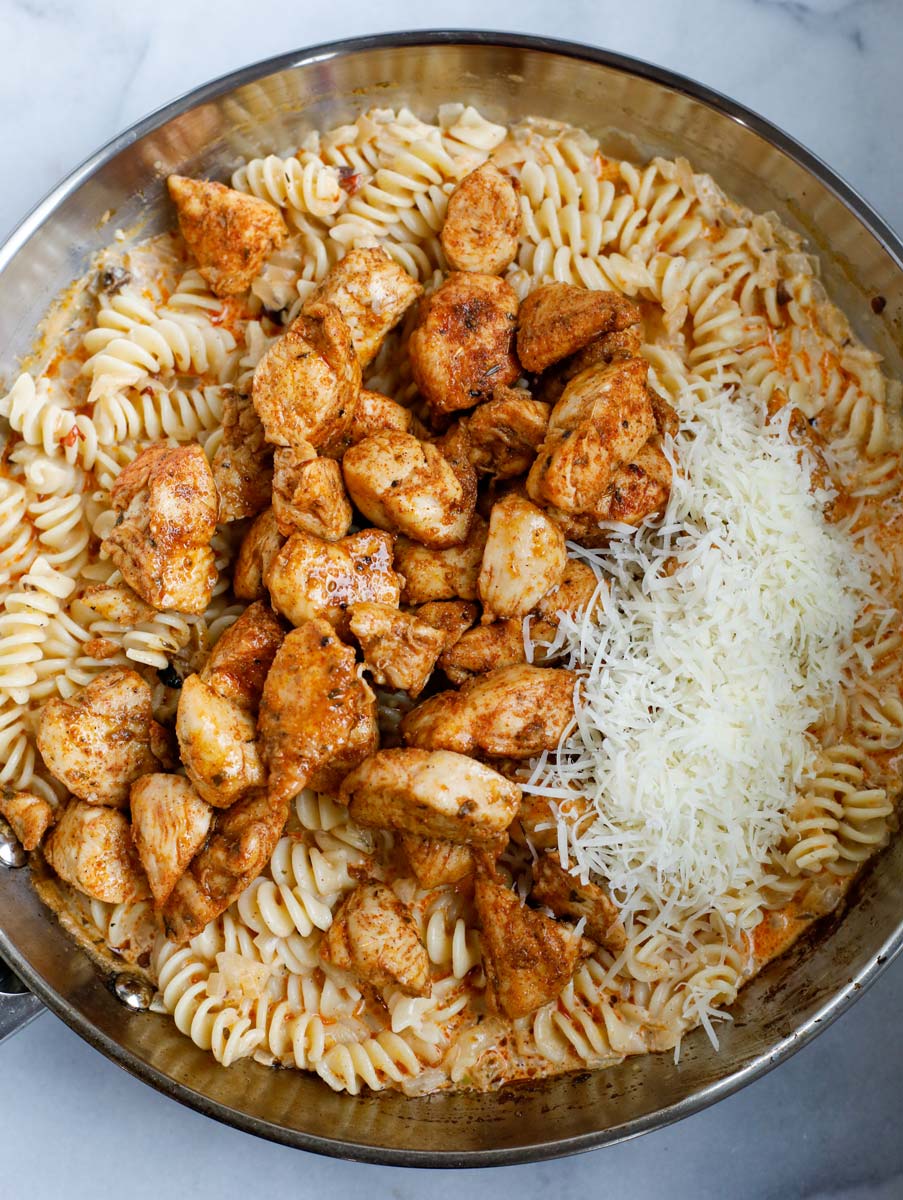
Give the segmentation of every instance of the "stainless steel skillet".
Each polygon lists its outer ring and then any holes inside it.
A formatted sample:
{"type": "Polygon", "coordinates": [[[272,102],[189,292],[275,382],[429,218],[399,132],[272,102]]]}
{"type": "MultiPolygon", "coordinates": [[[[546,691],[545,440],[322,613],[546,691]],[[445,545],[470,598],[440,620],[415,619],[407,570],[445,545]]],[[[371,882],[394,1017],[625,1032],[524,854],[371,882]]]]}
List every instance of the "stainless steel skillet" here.
{"type": "MultiPolygon", "coordinates": [[[[50,300],[76,277],[116,226],[151,233],[169,220],[161,181],[172,171],[226,178],[237,158],[297,144],[304,132],[352,118],[369,105],[407,105],[426,114],[450,99],[471,102],[499,121],[538,113],[582,125],[639,154],[686,155],[740,200],[759,210],[772,210],[807,235],[822,257],[826,284],[866,342],[887,356],[890,373],[903,375],[898,346],[903,312],[903,247],[888,227],[830,170],[774,127],[725,98],[661,69],[587,47],[513,35],[451,32],[382,36],[326,45],[257,64],[198,89],[125,132],[84,164],[43,201],[0,249],[0,372],[10,374],[50,300]]],[[[621,1140],[675,1121],[730,1093],[782,1061],[846,1008],[903,945],[903,920],[896,886],[903,870],[903,839],[897,839],[857,887],[844,914],[825,923],[743,992],[715,1055],[701,1030],[685,1041],[679,1067],[667,1056],[641,1058],[609,1070],[487,1096],[459,1095],[410,1100],[392,1093],[354,1098],[333,1094],[314,1077],[242,1063],[224,1071],[161,1017],[129,1012],[42,906],[28,883],[28,868],[0,869],[0,950],[36,996],[103,1053],[165,1093],[209,1115],[282,1143],[337,1156],[415,1166],[484,1166],[554,1157],[621,1140]]]]}

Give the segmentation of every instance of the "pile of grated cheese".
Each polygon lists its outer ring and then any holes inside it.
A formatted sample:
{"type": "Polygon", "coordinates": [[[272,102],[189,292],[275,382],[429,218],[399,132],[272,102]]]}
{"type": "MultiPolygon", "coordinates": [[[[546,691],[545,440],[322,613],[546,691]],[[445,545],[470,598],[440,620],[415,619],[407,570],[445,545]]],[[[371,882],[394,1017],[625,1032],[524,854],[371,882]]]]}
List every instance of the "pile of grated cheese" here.
{"type": "Polygon", "coordinates": [[[591,819],[559,822],[559,845],[569,851],[571,869],[602,874],[627,917],[643,909],[645,922],[679,928],[689,915],[719,914],[729,927],[748,924],[758,906],[766,863],[817,748],[809,730],[833,699],[854,656],[853,631],[872,591],[868,569],[852,535],[825,520],[823,506],[831,495],[812,488],[815,463],[788,435],[789,408],[767,425],[763,404],[750,392],[686,397],[678,436],[666,449],[675,467],[672,493],[663,520],[635,529],[614,526],[610,546],[598,551],[569,547],[592,564],[601,582],[587,613],[562,620],[555,643],[584,674],[574,727],[556,753],[539,759],[525,790],[557,802],[577,791],[592,801],[591,819]]]}

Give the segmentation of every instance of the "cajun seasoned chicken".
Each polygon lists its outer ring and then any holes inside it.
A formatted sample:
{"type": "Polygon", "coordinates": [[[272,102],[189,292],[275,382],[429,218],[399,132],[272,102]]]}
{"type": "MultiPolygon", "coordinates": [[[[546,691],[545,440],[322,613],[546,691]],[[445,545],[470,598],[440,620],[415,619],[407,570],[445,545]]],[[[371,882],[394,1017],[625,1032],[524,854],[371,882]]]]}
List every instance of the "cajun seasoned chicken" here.
{"type": "Polygon", "coordinates": [[[196,259],[200,272],[217,296],[235,295],[247,291],[268,256],[282,245],[288,232],[278,208],[266,201],[237,191],[216,182],[170,175],[167,181],[169,193],[176,207],[180,231],[189,249],[196,259]]]}
{"type": "Polygon", "coordinates": [[[126,581],[145,601],[158,610],[173,609],[184,613],[203,614],[210,601],[217,577],[210,543],[217,527],[218,501],[212,473],[202,448],[197,444],[174,446],[155,442],[122,470],[111,488],[111,503],[119,518],[101,548],[110,557],[126,581]]]}
{"type": "Polygon", "coordinates": [[[75,796],[91,804],[123,807],[127,805],[131,783],[143,774],[157,770],[167,753],[164,731],[153,718],[151,687],[140,675],[129,669],[113,668],[97,676],[88,686],[68,700],[53,698],[46,703],[41,713],[37,736],[37,746],[47,768],[75,796]]]}
{"type": "Polygon", "coordinates": [[[268,348],[255,369],[252,394],[254,406],[262,422],[267,440],[274,445],[303,447],[308,444],[317,448],[343,436],[353,417],[361,380],[360,366],[355,352],[350,330],[338,308],[328,303],[309,304],[281,337],[268,348]]]}
{"type": "Polygon", "coordinates": [[[452,273],[433,294],[422,302],[418,324],[409,339],[410,364],[416,385],[437,414],[470,408],[490,398],[496,386],[513,384],[521,373],[514,351],[514,334],[517,317],[518,300],[511,286],[495,275],[452,273]]]}
{"type": "Polygon", "coordinates": [[[627,936],[616,905],[602,888],[590,881],[584,883],[561,867],[557,852],[541,854],[533,864],[533,885],[530,898],[551,909],[559,917],[575,922],[585,918],[585,935],[614,953],[619,953],[627,945],[627,936]]]}
{"type": "Polygon", "coordinates": [[[340,460],[348,449],[372,435],[389,431],[413,434],[420,438],[429,436],[411,410],[382,394],[362,388],[359,395],[352,422],[341,437],[320,448],[321,455],[340,460]]]}
{"type": "Polygon", "coordinates": [[[632,461],[655,431],[655,422],[646,386],[647,364],[643,359],[630,359],[607,366],[587,369],[570,382],[552,412],[546,437],[527,479],[527,492],[538,504],[549,505],[566,513],[595,515],[615,472],[619,467],[632,461]]]}
{"type": "Polygon", "coordinates": [[[670,495],[672,480],[672,468],[657,438],[652,438],[638,451],[630,462],[615,471],[593,515],[599,520],[614,521],[629,525],[638,525],[645,518],[664,509],[670,495]]]}
{"type": "Polygon", "coordinates": [[[346,896],[321,944],[320,953],[324,960],[340,968],[355,970],[363,981],[380,990],[395,987],[407,995],[424,996],[430,993],[429,958],[409,910],[389,887],[381,883],[360,884],[346,896]]]}
{"type": "Polygon", "coordinates": [[[494,620],[525,616],[563,579],[567,561],[565,539],[560,530],[541,509],[515,492],[511,492],[493,506],[490,517],[489,532],[478,581],[478,593],[484,607],[482,622],[487,625],[494,620]]]}
{"type": "Polygon", "coordinates": [[[410,605],[452,599],[471,601],[477,598],[477,585],[488,532],[488,524],[478,514],[474,514],[473,521],[465,542],[445,550],[431,548],[400,535],[395,540],[394,564],[404,581],[402,599],[410,605]]]}
{"type": "Polygon", "coordinates": [[[422,691],[446,642],[446,634],[410,613],[400,611],[397,607],[370,602],[354,604],[348,611],[350,630],[360,645],[366,665],[377,684],[397,690],[406,690],[414,698],[422,691]]]}
{"type": "Polygon", "coordinates": [[[177,881],[206,839],[213,816],[212,808],[201,799],[189,781],[179,776],[156,773],[142,776],[131,787],[131,836],[147,878],[156,907],[161,908],[168,898],[177,881]]]}
{"type": "Polygon", "coordinates": [[[263,756],[269,768],[269,795],[286,803],[307,785],[318,791],[333,791],[349,771],[377,749],[378,739],[375,696],[361,676],[353,650],[341,643],[329,622],[315,618],[287,634],[268,674],[260,707],[259,727],[263,756]]]}
{"type": "Polygon", "coordinates": [[[266,774],[257,743],[257,726],[254,714],[244,710],[231,700],[222,698],[197,674],[185,679],[179,696],[176,725],[181,760],[189,778],[202,798],[214,807],[227,808],[251,791],[265,785],[266,774]]]}
{"type": "Polygon", "coordinates": [[[572,355],[603,334],[623,332],[641,320],[640,310],[628,299],[615,292],[591,290],[567,283],[550,283],[539,287],[528,295],[521,306],[518,318],[517,351],[520,362],[527,371],[539,373],[561,360],[572,355]]]}
{"type": "Polygon", "coordinates": [[[476,476],[468,461],[452,463],[434,444],[422,442],[411,434],[387,431],[368,437],[347,451],[342,461],[342,470],[347,488],[356,507],[379,528],[404,535],[432,548],[443,549],[460,544],[467,539],[476,503],[476,476]]]}
{"type": "Polygon", "coordinates": [[[511,1019],[526,1016],[557,997],[590,947],[568,927],[560,925],[541,912],[526,907],[517,895],[480,871],[477,875],[475,890],[475,905],[480,932],[489,995],[496,1009],[511,1019]]]}
{"type": "Polygon", "coordinates": [[[378,752],[365,760],[343,780],[339,801],[348,805],[351,818],[363,826],[378,826],[402,832],[472,844],[492,843],[505,831],[517,813],[521,789],[490,768],[463,755],[441,750],[432,753],[418,749],[386,749],[378,752]]]}
{"type": "Polygon", "coordinates": [[[352,520],[352,511],[342,478],[342,470],[337,462],[329,458],[317,457],[313,450],[293,447],[280,447],[275,450],[272,504],[279,532],[287,537],[295,532],[303,531],[328,541],[337,541],[346,535],[352,520]]]}
{"type": "Polygon", "coordinates": [[[446,218],[440,234],[440,240],[449,263],[454,270],[499,275],[516,258],[521,221],[517,194],[511,180],[492,163],[487,161],[460,181],[449,198],[446,218]]]}
{"type": "MultiPolygon", "coordinates": [[[[566,386],[574,377],[590,367],[639,356],[643,338],[642,324],[634,324],[620,331],[600,334],[571,356],[561,360],[545,371],[539,381],[539,395],[552,406],[559,400],[566,386]]],[[[650,392],[650,398],[655,408],[655,398],[650,392]]]]}
{"type": "Polygon", "coordinates": [[[256,518],[243,539],[235,565],[233,580],[233,589],[238,599],[250,601],[259,600],[266,596],[264,576],[271,563],[282,547],[286,539],[279,531],[274,510],[270,506],[256,518]]]}
{"type": "Polygon", "coordinates": [[[76,800],[69,803],[59,821],[46,838],[43,851],[45,859],[60,878],[91,898],[114,904],[136,901],[150,897],[149,887],[132,841],[128,820],[121,811],[76,800]]]}
{"type": "Polygon", "coordinates": [[[407,714],[400,725],[406,744],[429,750],[450,750],[464,755],[475,754],[518,759],[531,757],[556,748],[574,713],[574,691],[579,677],[574,671],[519,664],[498,669],[465,682],[460,689],[438,693],[407,714]]]}
{"type": "Polygon", "coordinates": [[[225,523],[255,516],[269,505],[273,479],[273,449],[265,439],[263,427],[250,398],[231,391],[225,399],[223,414],[223,435],[212,461],[212,473],[219,499],[219,521],[225,523]]]}
{"type": "Polygon", "coordinates": [[[352,341],[361,368],[366,367],[376,356],[386,335],[401,319],[407,309],[422,294],[422,287],[380,247],[351,249],[330,271],[305,304],[303,311],[307,312],[320,302],[332,303],[340,311],[351,332],[352,341]]]}
{"type": "Polygon", "coordinates": [[[432,626],[443,634],[443,652],[448,652],[475,623],[479,615],[478,605],[470,602],[457,600],[429,601],[416,608],[416,615],[419,620],[432,626]]]}
{"type": "Polygon", "coordinates": [[[402,833],[400,837],[401,848],[409,866],[421,887],[428,889],[459,882],[474,872],[475,865],[472,851],[468,845],[442,839],[402,833]]]}
{"type": "Polygon", "coordinates": [[[243,710],[257,713],[265,681],[285,634],[279,619],[269,606],[261,602],[255,602],[249,606],[221,636],[211,652],[200,674],[200,678],[219,696],[234,703],[243,710]]]}
{"type": "Polygon", "coordinates": [[[0,813],[7,820],[23,849],[30,852],[39,845],[44,835],[54,822],[55,817],[54,810],[46,799],[27,791],[18,791],[5,786],[0,788],[0,813]]]}
{"type": "Polygon", "coordinates": [[[277,799],[270,793],[263,789],[252,793],[227,810],[216,815],[212,830],[206,842],[177,881],[163,908],[164,927],[167,937],[179,945],[187,942],[228,907],[263,870],[275,849],[288,817],[289,801],[277,799]]]}
{"type": "Polygon", "coordinates": [[[524,390],[498,386],[493,392],[492,398],[480,405],[460,422],[467,435],[466,446],[470,461],[478,473],[492,476],[498,480],[514,478],[528,471],[545,436],[551,410],[548,404],[533,399],[524,390]]]}
{"type": "Polygon", "coordinates": [[[264,577],[274,607],[296,625],[321,616],[338,627],[344,624],[347,610],[351,605],[365,601],[373,601],[398,607],[403,579],[393,570],[393,538],[380,530],[365,530],[335,542],[328,542],[303,532],[293,534],[271,561],[264,577]]]}

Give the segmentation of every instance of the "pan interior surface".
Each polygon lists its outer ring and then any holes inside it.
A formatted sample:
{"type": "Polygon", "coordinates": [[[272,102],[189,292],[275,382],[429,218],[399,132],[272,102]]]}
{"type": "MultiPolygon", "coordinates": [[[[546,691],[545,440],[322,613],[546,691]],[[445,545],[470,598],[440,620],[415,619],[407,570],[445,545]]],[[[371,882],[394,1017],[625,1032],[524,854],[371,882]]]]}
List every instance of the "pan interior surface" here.
{"type": "MultiPolygon", "coordinates": [[[[117,227],[138,239],[169,225],[163,182],[170,172],[226,179],[238,160],[296,146],[307,132],[353,119],[370,106],[409,107],[424,116],[451,99],[472,104],[497,122],[538,114],[584,127],[624,157],[685,156],[738,200],[759,211],[774,211],[822,256],[824,283],[866,344],[885,355],[889,374],[903,376],[896,335],[903,320],[903,277],[898,246],[890,235],[847,189],[757,119],[665,72],[582,48],[501,35],[420,34],[369,39],[301,53],[254,67],[201,89],[124,135],[62,185],[23,225],[0,256],[0,377],[11,377],[50,301],[86,268],[117,227]],[[879,294],[885,302],[879,316],[868,302],[879,294]]],[[[265,1068],[246,1060],[224,1070],[161,1016],[128,1013],[40,903],[23,871],[0,872],[0,950],[47,1005],[98,1048],[149,1082],[201,1111],[277,1141],[332,1155],[416,1166],[479,1166],[554,1157],[633,1136],[698,1110],[776,1064],[842,1011],[899,948],[903,937],[894,883],[903,868],[903,844],[897,839],[854,889],[842,918],[830,917],[744,989],[719,1031],[720,1049],[714,1052],[701,1028],[684,1040],[678,1064],[671,1055],[647,1055],[610,1069],[487,1094],[459,1094],[410,1099],[394,1092],[355,1097],[330,1092],[316,1076],[265,1068]]]]}

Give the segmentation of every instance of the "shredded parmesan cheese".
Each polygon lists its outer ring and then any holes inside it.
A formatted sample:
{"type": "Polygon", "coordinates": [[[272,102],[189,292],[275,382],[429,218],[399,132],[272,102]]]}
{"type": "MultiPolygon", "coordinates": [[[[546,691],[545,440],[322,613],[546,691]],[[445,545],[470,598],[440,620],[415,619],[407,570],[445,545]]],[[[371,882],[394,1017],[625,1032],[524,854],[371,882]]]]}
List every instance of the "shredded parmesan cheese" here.
{"type": "Polygon", "coordinates": [[[753,394],[687,395],[679,435],[665,447],[674,465],[674,485],[663,520],[635,529],[613,526],[610,546],[593,552],[571,545],[570,550],[591,563],[600,581],[593,603],[577,618],[562,617],[556,640],[569,655],[569,665],[582,671],[575,723],[556,754],[538,760],[525,790],[560,802],[578,791],[592,802],[588,814],[576,822],[559,818],[559,846],[584,878],[590,870],[605,876],[627,919],[641,912],[643,923],[678,930],[690,918],[713,912],[735,931],[755,923],[766,864],[816,750],[811,728],[836,696],[852,654],[852,634],[871,590],[869,573],[852,536],[823,516],[829,493],[813,489],[813,458],[788,436],[789,409],[767,425],[763,406],[753,394]]]}

